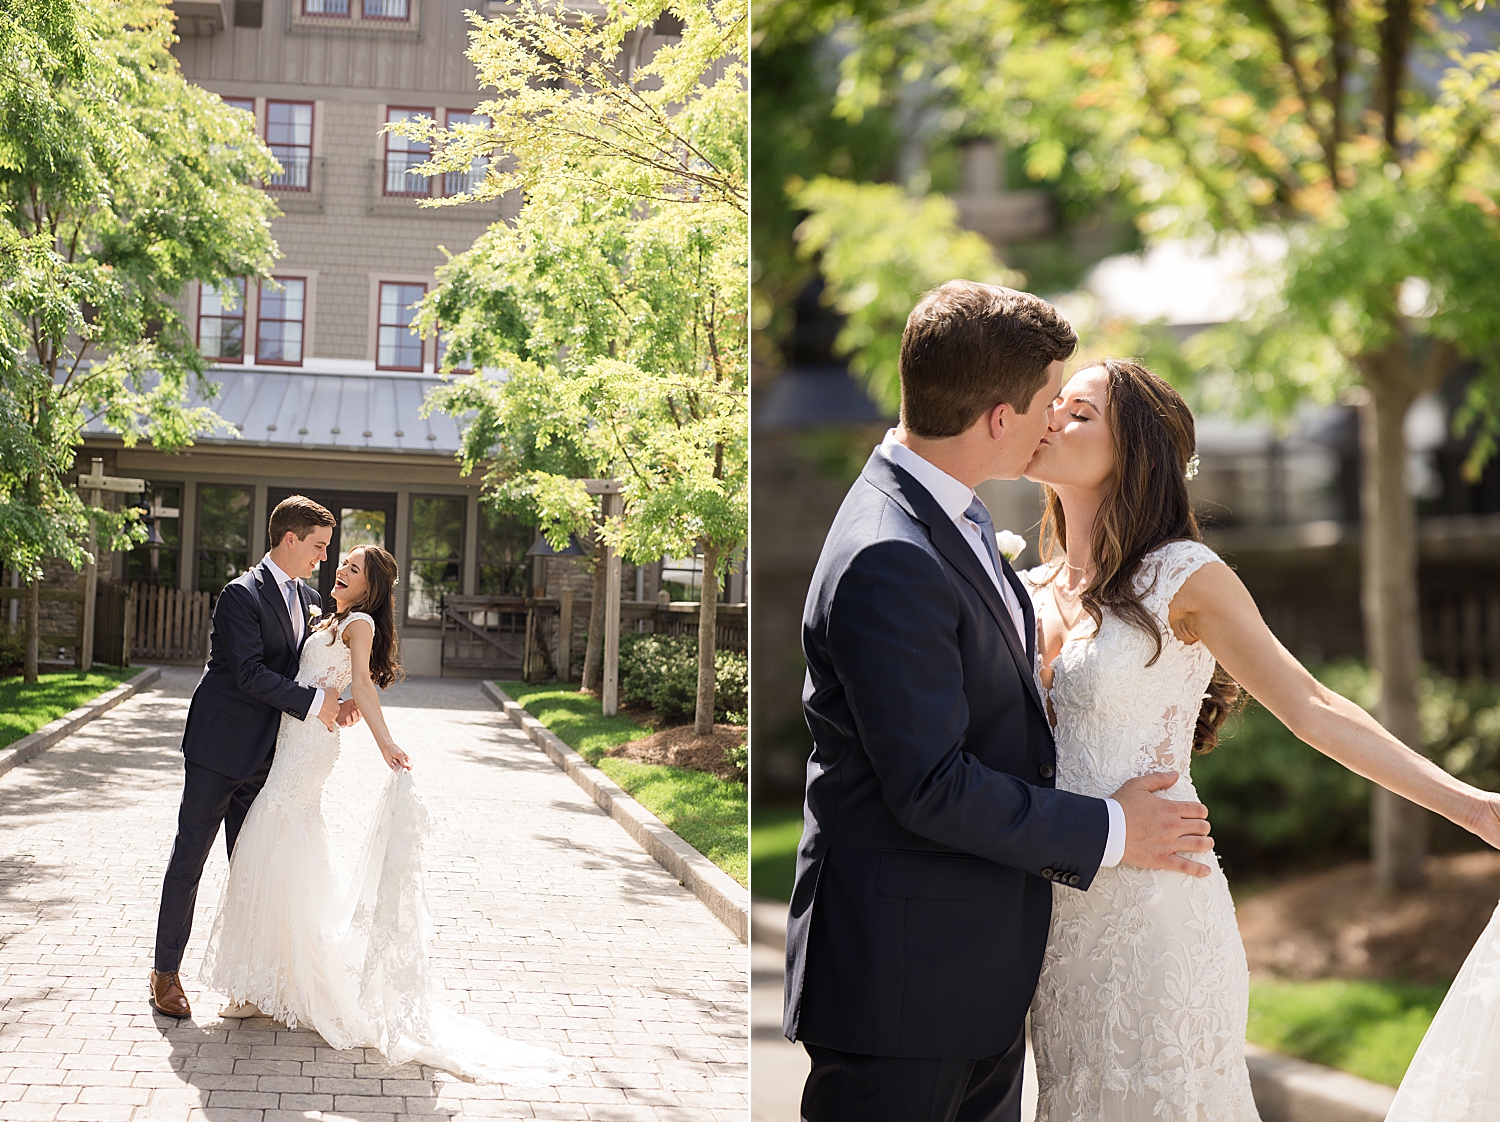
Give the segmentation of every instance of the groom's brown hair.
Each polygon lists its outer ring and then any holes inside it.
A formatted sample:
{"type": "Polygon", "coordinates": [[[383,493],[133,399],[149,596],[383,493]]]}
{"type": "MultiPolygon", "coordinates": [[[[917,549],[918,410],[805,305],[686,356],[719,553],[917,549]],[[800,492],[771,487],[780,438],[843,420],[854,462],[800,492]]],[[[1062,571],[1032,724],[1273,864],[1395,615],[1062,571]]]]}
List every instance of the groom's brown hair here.
{"type": "Polygon", "coordinates": [[[292,495],[278,503],[270,516],[268,528],[269,536],[268,540],[271,547],[277,546],[288,531],[294,532],[299,541],[304,540],[312,530],[318,527],[333,527],[338,523],[328,508],[305,496],[292,495]]]}
{"type": "Polygon", "coordinates": [[[906,429],[919,437],[935,438],[955,436],[969,428],[982,414],[1004,402],[1023,414],[1045,381],[1048,366],[1071,356],[1077,347],[1077,334],[1055,307],[1034,295],[1003,287],[956,279],[925,293],[908,317],[900,349],[901,419],[906,429]]]}

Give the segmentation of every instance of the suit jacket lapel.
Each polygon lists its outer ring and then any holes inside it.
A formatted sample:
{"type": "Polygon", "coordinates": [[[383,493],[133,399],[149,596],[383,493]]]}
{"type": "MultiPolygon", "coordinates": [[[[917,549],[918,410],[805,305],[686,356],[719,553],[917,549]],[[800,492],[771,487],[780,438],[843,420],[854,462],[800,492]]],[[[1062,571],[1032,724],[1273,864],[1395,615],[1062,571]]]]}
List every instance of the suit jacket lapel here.
{"type": "Polygon", "coordinates": [[[297,650],[297,645],[284,595],[269,570],[262,564],[259,568],[260,592],[263,600],[279,622],[288,647],[297,650]]]}
{"type": "MultiPolygon", "coordinates": [[[[1034,668],[1028,645],[1017,635],[1012,617],[995,584],[953,522],[945,517],[929,525],[934,544],[943,555],[977,591],[995,619],[1029,694],[1040,710],[1045,713],[1035,682],[1034,668]]],[[[1023,595],[1020,599],[1024,620],[1030,596],[1023,595]]]]}
{"type": "MultiPolygon", "coordinates": [[[[1000,630],[1030,696],[1041,712],[1046,713],[1037,689],[1031,645],[1016,634],[1013,619],[995,584],[957,528],[931,495],[911,474],[889,461],[877,449],[867,463],[864,474],[871,484],[894,499],[912,516],[927,527],[935,547],[965,578],[980,595],[1000,630]]],[[[1034,633],[1029,594],[1022,591],[1018,595],[1027,628],[1034,633]]],[[[1014,590],[1017,586],[1017,579],[1002,558],[1001,565],[1014,590]]]]}

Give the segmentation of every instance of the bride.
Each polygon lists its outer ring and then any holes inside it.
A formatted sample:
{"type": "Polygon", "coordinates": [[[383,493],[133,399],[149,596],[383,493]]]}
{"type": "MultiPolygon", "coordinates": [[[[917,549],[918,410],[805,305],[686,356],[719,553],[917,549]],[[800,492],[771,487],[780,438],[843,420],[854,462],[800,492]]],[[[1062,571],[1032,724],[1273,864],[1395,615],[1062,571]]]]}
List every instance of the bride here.
{"type": "Polygon", "coordinates": [[[338,610],[319,623],[303,646],[297,682],[338,692],[352,681],[353,695],[393,775],[379,804],[351,884],[338,884],[330,863],[330,844],[321,809],[323,789],[339,754],[339,733],[318,722],[282,718],[269,779],[249,810],[231,857],[230,872],[205,956],[204,973],[213,988],[229,996],[234,1016],[257,1010],[288,1025],[313,1027],[332,1048],[374,1047],[392,1064],[416,1061],[480,1081],[543,1085],[564,1082],[578,1066],[555,1053],[508,1039],[440,1005],[428,971],[421,849],[429,828],[426,811],[412,784],[409,758],[394,742],[382,717],[378,692],[399,677],[392,592],[398,568],[388,551],[374,545],[354,548],[339,566],[333,594],[338,610]]]}
{"type": "MultiPolygon", "coordinates": [[[[1354,771],[1500,846],[1500,798],[1468,786],[1401,744],[1361,709],[1319,684],[1274,638],[1237,575],[1201,542],[1185,484],[1196,464],[1194,422],[1186,403],[1166,383],[1135,363],[1111,359],[1081,370],[1064,386],[1045,435],[1024,474],[1044,485],[1043,564],[1025,574],[1037,614],[1039,679],[1055,730],[1058,788],[1103,797],[1134,776],[1175,769],[1181,776],[1165,797],[1197,801],[1189,775],[1191,756],[1214,749],[1219,727],[1247,690],[1306,742],[1354,771]]],[[[1244,1058],[1249,975],[1228,887],[1214,854],[1190,855],[1212,867],[1208,878],[1122,866],[1101,869],[1088,893],[1056,888],[1047,948],[1031,1015],[1039,1084],[1038,1122],[1250,1122],[1257,1118],[1244,1058]]],[[[1495,1001],[1491,999],[1487,1041],[1494,1047],[1495,1001]]],[[[1500,987],[1500,965],[1491,962],[1492,987],[1500,987]]],[[[1412,1113],[1410,1120],[1458,1116],[1412,1113]]]]}

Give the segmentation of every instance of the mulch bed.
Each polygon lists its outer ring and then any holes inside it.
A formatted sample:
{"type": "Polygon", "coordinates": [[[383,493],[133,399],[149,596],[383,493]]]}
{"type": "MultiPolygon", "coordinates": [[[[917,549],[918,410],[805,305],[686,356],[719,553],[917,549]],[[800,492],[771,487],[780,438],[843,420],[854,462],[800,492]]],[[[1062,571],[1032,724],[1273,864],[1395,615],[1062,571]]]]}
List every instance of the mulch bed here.
{"type": "Polygon", "coordinates": [[[1386,895],[1375,886],[1370,863],[1347,865],[1285,881],[1239,902],[1236,910],[1252,974],[1302,980],[1325,978],[1403,978],[1426,983],[1451,980],[1495,911],[1500,895],[1500,853],[1486,851],[1429,858],[1427,886],[1386,895]]]}
{"type": "Polygon", "coordinates": [[[744,743],[747,733],[746,726],[715,724],[713,733],[702,737],[696,736],[692,723],[662,728],[643,739],[615,747],[607,752],[608,756],[625,758],[648,764],[661,764],[706,772],[723,779],[744,779],[744,773],[727,761],[728,752],[744,743]]]}

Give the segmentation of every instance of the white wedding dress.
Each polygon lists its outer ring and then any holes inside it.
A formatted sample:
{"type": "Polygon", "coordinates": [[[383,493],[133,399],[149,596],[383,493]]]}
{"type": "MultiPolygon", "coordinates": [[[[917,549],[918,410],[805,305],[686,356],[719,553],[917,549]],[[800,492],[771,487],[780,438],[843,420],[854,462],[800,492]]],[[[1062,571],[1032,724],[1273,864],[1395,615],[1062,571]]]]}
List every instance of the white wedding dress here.
{"type": "Polygon", "coordinates": [[[1450,988],[1409,1067],[1389,1111],[1386,1122],[1489,1122],[1500,1117],[1500,908],[1497,909],[1450,988]]]}
{"type": "MultiPolygon", "coordinates": [[[[1039,1089],[1038,1122],[1258,1122],[1244,1057],[1249,974],[1228,886],[1214,854],[1196,856],[1213,868],[1208,878],[1128,867],[1101,868],[1088,892],[1055,885],[1052,921],[1031,1020],[1039,1089]]],[[[1195,724],[1215,660],[1200,644],[1184,645],[1167,625],[1168,603],[1190,574],[1219,557],[1201,543],[1178,541],[1161,546],[1144,557],[1134,580],[1145,605],[1158,620],[1163,634],[1161,656],[1148,667],[1154,645],[1144,633],[1106,611],[1098,633],[1067,641],[1052,664],[1052,688],[1043,691],[1055,719],[1058,789],[1107,798],[1130,778],[1172,769],[1182,776],[1164,795],[1182,801],[1198,799],[1189,775],[1195,724]]],[[[1023,574],[1035,597],[1046,593],[1047,568],[1023,574]]]]}
{"type": "MultiPolygon", "coordinates": [[[[423,886],[422,851],[430,821],[408,771],[395,773],[384,791],[350,885],[337,882],[321,805],[324,785],[338,758],[340,738],[310,714],[304,722],[283,714],[268,780],[249,810],[232,855],[229,874],[202,968],[208,985],[234,1002],[253,1002],[265,1014],[290,1026],[314,1028],[332,1048],[373,1047],[394,1064],[416,1061],[478,1081],[547,1086],[567,1080],[579,1065],[549,1050],[513,1041],[441,1005],[428,971],[427,934],[429,925],[423,886]]],[[[342,623],[311,635],[304,644],[297,676],[298,683],[338,692],[351,680],[351,657],[341,633],[354,619],[374,620],[353,611],[342,623]]]]}

